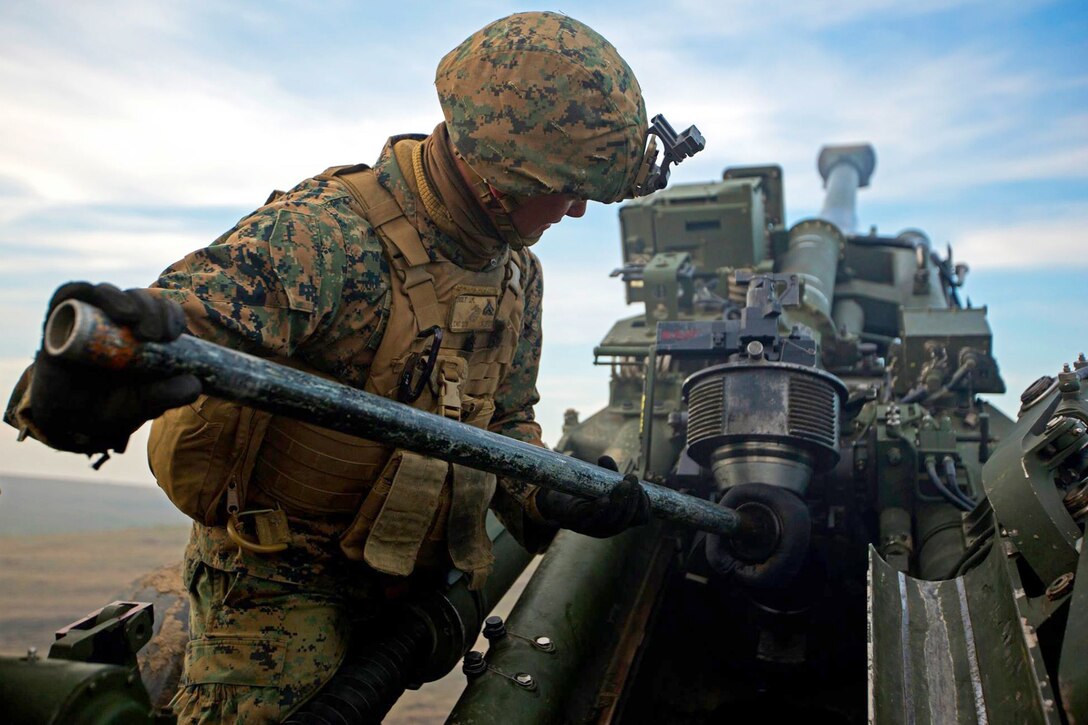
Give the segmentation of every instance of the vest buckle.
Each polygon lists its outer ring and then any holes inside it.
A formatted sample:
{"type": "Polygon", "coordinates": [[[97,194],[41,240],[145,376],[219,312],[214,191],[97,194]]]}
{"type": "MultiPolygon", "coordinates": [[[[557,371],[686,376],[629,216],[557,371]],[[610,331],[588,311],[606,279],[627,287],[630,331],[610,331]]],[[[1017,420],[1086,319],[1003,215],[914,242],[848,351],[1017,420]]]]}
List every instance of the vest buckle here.
{"type": "Polygon", "coordinates": [[[439,372],[439,399],[440,413],[445,417],[459,421],[461,417],[462,407],[461,385],[464,381],[462,371],[462,366],[453,361],[445,361],[439,372]]]}

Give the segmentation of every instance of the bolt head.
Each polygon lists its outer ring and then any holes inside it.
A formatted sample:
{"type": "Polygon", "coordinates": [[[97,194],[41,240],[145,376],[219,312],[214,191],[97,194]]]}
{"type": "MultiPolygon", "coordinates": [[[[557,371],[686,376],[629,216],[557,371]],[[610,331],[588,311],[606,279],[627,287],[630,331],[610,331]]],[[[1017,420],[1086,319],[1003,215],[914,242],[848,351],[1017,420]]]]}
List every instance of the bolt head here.
{"type": "Polygon", "coordinates": [[[474,650],[466,653],[463,659],[462,669],[463,673],[470,677],[482,674],[487,670],[487,665],[483,653],[479,651],[474,650]]]}
{"type": "Polygon", "coordinates": [[[1047,588],[1045,593],[1048,598],[1053,601],[1062,597],[1071,591],[1075,576],[1073,572],[1068,572],[1056,578],[1047,588]]]}

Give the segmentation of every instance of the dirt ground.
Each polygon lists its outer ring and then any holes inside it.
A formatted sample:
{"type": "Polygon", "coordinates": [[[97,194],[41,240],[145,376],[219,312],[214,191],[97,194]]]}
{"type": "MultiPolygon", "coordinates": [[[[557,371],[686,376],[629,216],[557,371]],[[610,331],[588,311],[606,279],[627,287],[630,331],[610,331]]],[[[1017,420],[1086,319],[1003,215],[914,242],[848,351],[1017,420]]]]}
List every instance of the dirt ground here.
{"type": "MultiPolygon", "coordinates": [[[[132,589],[132,583],[149,571],[172,561],[179,561],[188,535],[188,526],[144,528],[85,534],[44,535],[0,538],[0,655],[22,655],[33,645],[43,655],[47,652],[55,630],[101,607],[132,589]]],[[[405,694],[384,721],[396,725],[419,725],[442,722],[458,698],[464,685],[464,677],[458,668],[442,679],[405,694]]],[[[532,565],[495,609],[496,614],[506,617],[536,565],[532,565]]],[[[482,638],[475,648],[484,649],[482,638]]]]}
{"type": "Polygon", "coordinates": [[[188,526],[155,528],[138,528],[107,532],[11,537],[0,538],[0,654],[25,654],[28,647],[35,646],[44,655],[47,651],[55,630],[103,606],[124,593],[139,576],[172,561],[180,561],[189,531],[188,526]]]}

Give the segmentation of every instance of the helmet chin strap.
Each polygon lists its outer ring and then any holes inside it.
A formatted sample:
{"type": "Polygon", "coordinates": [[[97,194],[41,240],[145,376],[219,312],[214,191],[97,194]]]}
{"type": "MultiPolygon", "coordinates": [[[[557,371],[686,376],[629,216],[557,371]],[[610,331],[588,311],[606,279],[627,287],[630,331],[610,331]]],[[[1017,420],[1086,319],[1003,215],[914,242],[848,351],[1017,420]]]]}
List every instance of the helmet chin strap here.
{"type": "Polygon", "coordinates": [[[472,186],[475,195],[490,217],[503,241],[516,251],[529,247],[538,242],[542,235],[527,237],[520,234],[513,223],[512,214],[520,205],[521,200],[515,196],[506,194],[495,188],[473,170],[455,150],[455,154],[460,164],[473,177],[472,186]]]}

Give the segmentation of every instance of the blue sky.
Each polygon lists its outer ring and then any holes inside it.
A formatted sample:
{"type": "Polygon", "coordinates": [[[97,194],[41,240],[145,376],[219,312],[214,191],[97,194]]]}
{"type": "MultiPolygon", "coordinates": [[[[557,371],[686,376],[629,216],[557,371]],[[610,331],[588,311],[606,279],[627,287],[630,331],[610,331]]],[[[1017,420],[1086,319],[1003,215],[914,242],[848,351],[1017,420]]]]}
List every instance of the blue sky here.
{"type": "MultiPolygon", "coordinates": [[[[715,179],[727,165],[775,162],[785,169],[787,217],[791,224],[818,211],[822,192],[814,161],[821,144],[869,140],[879,156],[872,186],[859,195],[859,220],[889,233],[917,226],[971,265],[966,292],[975,304],[988,304],[998,358],[1012,392],[1088,347],[1088,328],[1082,302],[1088,270],[1083,242],[1088,212],[1088,8],[1083,2],[829,0],[800,2],[684,1],[583,3],[560,8],[593,26],[616,45],[640,78],[650,113],[664,112],[677,127],[697,122],[707,139],[707,150],[674,172],[674,184],[715,179]]],[[[331,165],[373,160],[387,135],[429,131],[441,117],[432,84],[437,59],[475,29],[505,13],[537,7],[500,3],[129,2],[10,2],[0,10],[0,319],[0,385],[7,389],[35,349],[43,307],[54,287],[69,279],[107,280],[126,287],[147,284],[166,264],[213,239],[267,196],[331,165]]],[[[618,207],[595,205],[584,218],[559,225],[537,247],[546,269],[545,345],[539,413],[549,442],[555,442],[564,408],[573,406],[588,414],[604,403],[606,371],[590,367],[592,347],[625,310],[621,286],[606,275],[619,263],[618,207]]],[[[79,458],[12,443],[14,434],[0,431],[0,471],[147,481],[149,475],[138,450],[93,475],[79,458]]]]}

